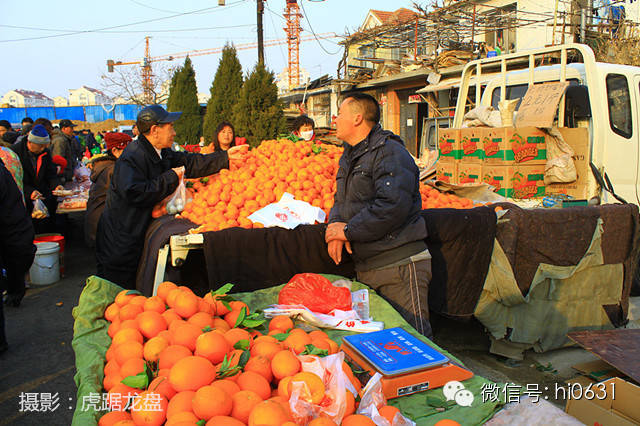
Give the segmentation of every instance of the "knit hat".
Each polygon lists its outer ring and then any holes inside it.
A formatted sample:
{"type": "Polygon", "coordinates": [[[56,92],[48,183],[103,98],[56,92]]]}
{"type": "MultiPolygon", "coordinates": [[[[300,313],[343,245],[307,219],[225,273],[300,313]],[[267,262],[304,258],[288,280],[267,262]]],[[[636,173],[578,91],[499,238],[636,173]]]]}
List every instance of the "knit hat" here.
{"type": "Polygon", "coordinates": [[[52,159],[53,163],[57,165],[58,173],[59,174],[63,173],[62,172],[66,167],[68,162],[65,158],[59,155],[56,155],[52,157],[52,159]]]}
{"type": "Polygon", "coordinates": [[[106,144],[107,149],[110,150],[114,148],[120,149],[124,149],[127,145],[132,139],[128,134],[124,133],[115,132],[105,133],[104,139],[106,144]]]}
{"type": "Polygon", "coordinates": [[[36,124],[32,129],[28,135],[28,141],[37,144],[41,145],[45,145],[50,143],[50,138],[48,133],[45,127],[40,124],[36,124]]]}

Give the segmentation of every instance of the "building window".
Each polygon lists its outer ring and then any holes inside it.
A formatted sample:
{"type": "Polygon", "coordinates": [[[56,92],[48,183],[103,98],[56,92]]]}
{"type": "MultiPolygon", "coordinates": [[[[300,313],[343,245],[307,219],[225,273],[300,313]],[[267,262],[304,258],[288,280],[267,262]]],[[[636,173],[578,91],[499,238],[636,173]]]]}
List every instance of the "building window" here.
{"type": "Polygon", "coordinates": [[[516,42],[517,12],[516,3],[500,8],[496,9],[486,14],[488,21],[493,24],[493,28],[488,28],[485,36],[485,40],[488,46],[493,50],[497,45],[503,53],[510,53],[515,52],[517,46],[516,42]]]}

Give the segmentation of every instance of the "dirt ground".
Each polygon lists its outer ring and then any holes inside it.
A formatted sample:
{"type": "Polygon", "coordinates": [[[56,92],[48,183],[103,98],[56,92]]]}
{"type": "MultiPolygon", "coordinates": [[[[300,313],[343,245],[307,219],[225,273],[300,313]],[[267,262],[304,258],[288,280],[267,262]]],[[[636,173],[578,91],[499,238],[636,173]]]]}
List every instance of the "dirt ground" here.
{"type": "MultiPolygon", "coordinates": [[[[135,124],[135,120],[128,120],[118,121],[111,119],[100,122],[87,122],[76,120],[72,120],[73,123],[76,124],[75,130],[81,130],[86,129],[90,130],[94,133],[101,132],[111,131],[121,125],[128,126],[135,124]]],[[[55,125],[60,121],[58,120],[51,121],[55,125]]]]}

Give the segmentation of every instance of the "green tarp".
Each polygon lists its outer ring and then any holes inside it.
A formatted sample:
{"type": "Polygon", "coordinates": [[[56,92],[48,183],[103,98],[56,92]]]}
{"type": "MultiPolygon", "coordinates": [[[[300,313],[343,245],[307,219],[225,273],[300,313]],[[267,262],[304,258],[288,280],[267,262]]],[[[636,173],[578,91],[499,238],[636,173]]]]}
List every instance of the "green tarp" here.
{"type": "MultiPolygon", "coordinates": [[[[100,397],[103,392],[102,386],[105,355],[111,341],[107,333],[108,323],[103,317],[104,309],[114,301],[116,295],[123,288],[104,280],[94,276],[88,278],[77,307],[73,309],[74,322],[74,336],[72,344],[75,352],[77,373],[74,378],[78,389],[77,396],[77,404],[73,419],[73,425],[82,426],[96,425],[100,414],[91,403],[90,394],[100,397]]],[[[493,383],[481,377],[476,376],[462,383],[474,396],[474,403],[469,407],[453,406],[444,412],[439,412],[427,402],[427,398],[433,404],[434,400],[443,399],[443,392],[441,388],[390,400],[389,404],[397,407],[419,425],[432,425],[443,419],[453,419],[464,425],[482,424],[491,417],[501,406],[503,401],[491,401],[483,402],[482,393],[483,385],[493,383]]],[[[370,289],[370,310],[375,320],[384,322],[386,328],[402,327],[443,353],[453,360],[461,364],[457,359],[422,336],[414,329],[384,300],[370,289]]],[[[278,286],[254,292],[234,294],[235,298],[244,301],[253,310],[262,309],[276,302],[278,293],[282,286],[278,286]]],[[[342,336],[352,333],[332,330],[325,330],[334,341],[340,342],[342,336]]],[[[359,283],[355,283],[353,290],[367,288],[359,283]]],[[[333,282],[341,277],[326,275],[333,282]]]]}

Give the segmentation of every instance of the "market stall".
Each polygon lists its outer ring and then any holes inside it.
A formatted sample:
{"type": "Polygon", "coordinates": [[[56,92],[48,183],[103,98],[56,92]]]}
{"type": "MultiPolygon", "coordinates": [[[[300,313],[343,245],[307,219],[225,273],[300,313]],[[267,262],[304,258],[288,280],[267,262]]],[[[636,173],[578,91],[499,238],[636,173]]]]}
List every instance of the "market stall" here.
{"type": "MultiPolygon", "coordinates": [[[[79,304],[73,311],[75,320],[73,346],[76,356],[77,373],[75,379],[78,388],[77,401],[73,424],[87,426],[96,424],[99,414],[95,401],[102,395],[105,363],[105,355],[112,340],[107,333],[108,323],[104,318],[105,310],[114,300],[122,288],[107,281],[94,277],[89,277],[79,300],[79,304]]],[[[475,376],[463,382],[465,388],[475,396],[470,407],[464,407],[452,403],[446,404],[442,388],[430,390],[389,400],[389,404],[399,408],[404,415],[412,419],[419,425],[433,424],[442,419],[451,419],[463,424],[480,424],[492,417],[504,402],[503,399],[492,400],[481,397],[483,388],[493,383],[481,377],[475,376]]],[[[370,291],[370,307],[376,321],[383,321],[386,328],[401,327],[459,364],[457,359],[417,333],[388,303],[374,293],[370,291]]],[[[234,294],[235,298],[247,304],[251,310],[262,309],[276,302],[281,285],[253,292],[234,294]]],[[[342,337],[354,333],[326,329],[327,335],[338,344],[342,337]]],[[[361,284],[355,283],[351,290],[367,288],[361,284]]],[[[335,280],[341,277],[327,275],[330,280],[335,280]]]]}

